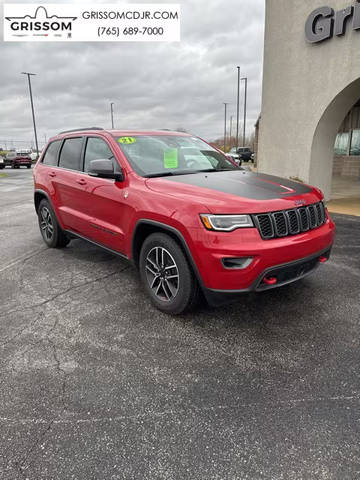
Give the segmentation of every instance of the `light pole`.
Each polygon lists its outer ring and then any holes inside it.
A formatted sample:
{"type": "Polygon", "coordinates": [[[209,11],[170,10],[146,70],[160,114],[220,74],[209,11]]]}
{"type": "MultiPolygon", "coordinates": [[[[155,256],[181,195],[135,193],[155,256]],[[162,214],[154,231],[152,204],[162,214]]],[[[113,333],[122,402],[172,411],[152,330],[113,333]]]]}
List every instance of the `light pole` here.
{"type": "Polygon", "coordinates": [[[240,79],[245,82],[245,86],[244,103],[244,115],[243,134],[243,147],[245,147],[246,132],[246,128],[247,110],[247,90],[248,78],[246,77],[240,79]]]}
{"type": "Polygon", "coordinates": [[[114,103],[112,103],[114,102],[110,103],[111,117],[112,130],[113,128],[114,130],[114,126],[113,107],[114,103]]]}
{"type": "Polygon", "coordinates": [[[230,146],[231,148],[232,136],[232,128],[233,120],[233,116],[230,116],[230,133],[229,137],[230,141],[230,146]]]}
{"type": "Polygon", "coordinates": [[[240,66],[237,66],[238,73],[237,84],[237,118],[236,137],[236,148],[240,147],[239,146],[239,117],[240,97],[240,66]]]}
{"type": "Polygon", "coordinates": [[[38,158],[39,151],[38,144],[37,135],[35,118],[33,101],[31,84],[31,80],[30,78],[31,76],[35,76],[37,74],[26,72],[21,72],[21,74],[27,75],[28,79],[29,90],[31,106],[32,111],[33,125],[35,139],[36,153],[36,158],[38,158]]]}
{"type": "Polygon", "coordinates": [[[226,152],[226,138],[227,116],[227,107],[228,103],[224,102],[223,105],[224,103],[224,152],[226,152]]]}

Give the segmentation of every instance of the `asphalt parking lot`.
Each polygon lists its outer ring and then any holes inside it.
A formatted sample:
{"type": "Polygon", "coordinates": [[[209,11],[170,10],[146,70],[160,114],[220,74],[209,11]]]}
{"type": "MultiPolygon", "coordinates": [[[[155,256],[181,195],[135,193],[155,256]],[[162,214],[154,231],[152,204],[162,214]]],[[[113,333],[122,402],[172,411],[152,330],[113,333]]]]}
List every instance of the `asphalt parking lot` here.
{"type": "Polygon", "coordinates": [[[73,241],[64,251],[47,249],[41,239],[32,203],[32,171],[7,169],[0,171],[0,300],[0,478],[37,480],[64,479],[167,479],[215,480],[252,479],[296,480],[301,479],[360,479],[360,383],[359,376],[360,354],[359,336],[360,312],[360,218],[334,215],[337,225],[337,238],[331,261],[310,277],[294,285],[261,294],[244,295],[237,304],[214,310],[202,305],[195,313],[173,318],[160,313],[151,306],[142,291],[136,271],[124,261],[80,240],[73,241]]]}

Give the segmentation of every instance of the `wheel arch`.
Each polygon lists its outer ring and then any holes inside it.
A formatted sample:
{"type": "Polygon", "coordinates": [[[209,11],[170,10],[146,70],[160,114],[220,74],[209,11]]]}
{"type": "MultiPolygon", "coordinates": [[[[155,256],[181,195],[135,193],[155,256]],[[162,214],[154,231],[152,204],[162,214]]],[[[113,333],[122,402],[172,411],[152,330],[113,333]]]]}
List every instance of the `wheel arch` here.
{"type": "Polygon", "coordinates": [[[38,210],[40,203],[43,199],[46,199],[49,203],[55,215],[56,219],[60,226],[62,230],[65,230],[65,228],[62,222],[63,221],[60,221],[58,213],[54,207],[49,195],[47,192],[41,189],[36,189],[34,193],[34,204],[36,213],[38,214],[38,210]]]}
{"type": "Polygon", "coordinates": [[[34,193],[34,204],[36,213],[38,213],[38,210],[41,200],[44,199],[48,200],[51,206],[52,206],[52,204],[48,194],[44,191],[39,189],[36,189],[34,193]]]}
{"type": "Polygon", "coordinates": [[[202,279],[188,245],[181,232],[174,227],[156,221],[143,219],[136,223],[132,239],[132,259],[136,267],[138,267],[141,248],[146,238],[153,233],[157,233],[158,232],[167,234],[176,241],[181,248],[187,259],[201,287],[203,287],[202,279]]]}

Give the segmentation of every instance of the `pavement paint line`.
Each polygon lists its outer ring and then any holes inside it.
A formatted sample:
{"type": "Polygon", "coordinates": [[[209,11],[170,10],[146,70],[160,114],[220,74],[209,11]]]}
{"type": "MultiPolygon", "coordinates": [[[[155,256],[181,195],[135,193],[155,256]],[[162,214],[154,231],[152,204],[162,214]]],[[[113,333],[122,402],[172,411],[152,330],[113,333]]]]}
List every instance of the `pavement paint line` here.
{"type": "MultiPolygon", "coordinates": [[[[6,417],[0,417],[0,422],[11,424],[19,424],[23,425],[30,424],[47,424],[50,422],[55,425],[58,424],[83,424],[109,422],[118,422],[130,420],[139,420],[149,418],[159,418],[167,416],[171,416],[190,413],[195,414],[203,412],[222,410],[233,410],[236,408],[244,409],[249,408],[263,408],[263,404],[259,402],[253,402],[248,404],[226,405],[217,405],[201,407],[196,407],[189,410],[177,409],[179,410],[169,410],[141,413],[130,415],[122,415],[111,417],[75,418],[71,419],[67,418],[50,419],[38,418],[32,418],[14,419],[6,417]]],[[[359,395],[344,396],[340,395],[339,396],[321,397],[313,397],[285,400],[276,402],[276,406],[280,408],[284,406],[292,407],[296,405],[308,403],[331,402],[343,402],[360,401],[359,395]]],[[[272,407],[275,404],[269,403],[272,407]]]]}
{"type": "Polygon", "coordinates": [[[7,193],[12,192],[18,190],[23,187],[17,186],[11,186],[7,187],[0,187],[0,193],[7,193]]]}
{"type": "Polygon", "coordinates": [[[34,214],[36,217],[35,212],[35,208],[33,203],[23,203],[25,204],[20,204],[12,206],[13,209],[17,209],[20,208],[22,209],[27,208],[32,209],[34,210],[34,214]]]}
{"type": "Polygon", "coordinates": [[[36,251],[26,253],[20,257],[16,260],[5,266],[0,268],[0,273],[1,273],[17,265],[18,264],[23,262],[35,256],[40,253],[45,251],[49,249],[46,247],[47,248],[43,248],[36,251]]]}

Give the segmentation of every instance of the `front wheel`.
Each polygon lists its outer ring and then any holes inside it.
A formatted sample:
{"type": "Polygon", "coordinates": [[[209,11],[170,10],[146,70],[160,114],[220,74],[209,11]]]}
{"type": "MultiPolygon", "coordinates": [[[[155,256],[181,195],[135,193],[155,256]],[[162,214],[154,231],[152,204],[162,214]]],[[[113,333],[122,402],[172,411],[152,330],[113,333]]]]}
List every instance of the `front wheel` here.
{"type": "Polygon", "coordinates": [[[44,241],[48,247],[53,248],[60,248],[64,247],[68,244],[70,240],[65,234],[61,228],[56,218],[56,216],[48,200],[44,199],[40,203],[38,210],[38,218],[40,230],[42,236],[44,241]]]}
{"type": "Polygon", "coordinates": [[[198,296],[199,289],[197,281],[184,253],[176,241],[168,235],[161,233],[153,233],[145,241],[141,250],[139,262],[140,274],[144,287],[152,302],[158,309],[166,313],[175,315],[183,313],[195,306],[198,296]]]}

